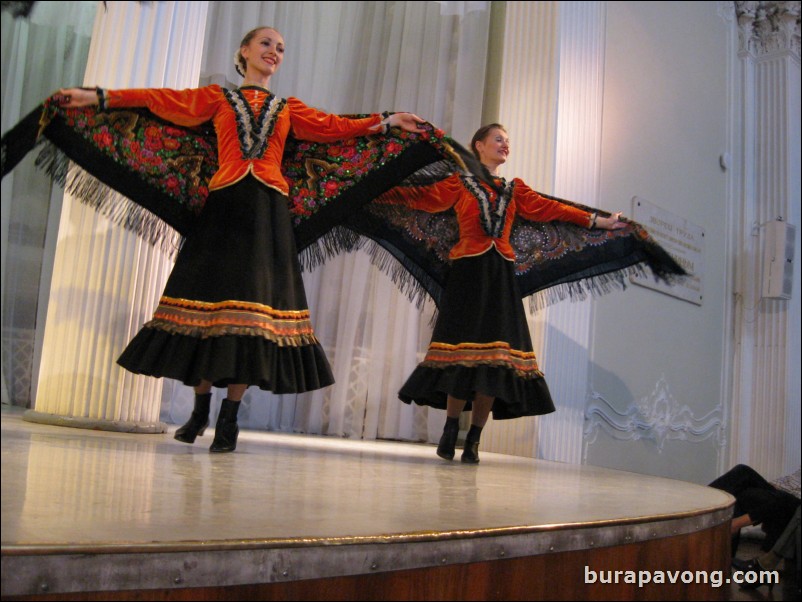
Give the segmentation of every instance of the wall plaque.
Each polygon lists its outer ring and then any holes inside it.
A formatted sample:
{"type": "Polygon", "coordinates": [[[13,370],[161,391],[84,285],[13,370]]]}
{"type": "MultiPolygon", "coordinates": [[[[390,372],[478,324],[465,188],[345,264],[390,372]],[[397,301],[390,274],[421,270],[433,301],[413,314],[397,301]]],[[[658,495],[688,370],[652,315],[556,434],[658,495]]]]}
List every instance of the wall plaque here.
{"type": "Polygon", "coordinates": [[[656,281],[651,273],[641,276],[630,276],[633,283],[677,297],[698,305],[702,305],[704,265],[703,261],[704,247],[704,230],[682,218],[660,208],[637,196],[632,199],[632,218],[645,227],[653,237],[690,275],[681,282],[669,286],[661,281],[656,281]]]}

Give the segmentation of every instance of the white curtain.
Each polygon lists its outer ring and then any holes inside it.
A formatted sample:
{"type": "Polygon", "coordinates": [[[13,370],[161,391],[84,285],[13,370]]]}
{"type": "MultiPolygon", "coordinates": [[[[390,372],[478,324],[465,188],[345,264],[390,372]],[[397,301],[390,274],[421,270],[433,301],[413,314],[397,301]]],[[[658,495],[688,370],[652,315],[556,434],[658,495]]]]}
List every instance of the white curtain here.
{"type": "MultiPolygon", "coordinates": [[[[270,85],[278,96],[296,96],[308,104],[334,114],[391,111],[411,111],[439,126],[465,145],[480,124],[490,17],[490,2],[210,2],[201,82],[235,86],[241,82],[233,67],[233,57],[245,32],[259,26],[272,26],[282,33],[286,44],[285,60],[270,85]]],[[[425,351],[431,335],[431,302],[421,310],[399,293],[389,278],[372,266],[366,254],[359,252],[334,259],[304,277],[313,324],[332,365],[337,384],[309,394],[276,396],[251,388],[239,413],[244,427],[370,439],[380,438],[435,441],[442,429],[445,414],[401,403],[396,394],[425,351]]],[[[164,420],[181,423],[191,412],[192,393],[187,386],[165,387],[164,420]]]]}
{"type": "MultiPolygon", "coordinates": [[[[49,282],[52,258],[45,250],[48,221],[58,223],[61,191],[52,187],[50,178],[35,169],[33,153],[2,181],[2,363],[2,402],[30,406],[32,381],[35,370],[35,348],[43,325],[36,315],[45,315],[39,301],[41,287],[49,282]]],[[[79,85],[83,79],[97,2],[44,2],[37,2],[29,18],[14,18],[10,12],[2,11],[2,129],[3,135],[60,85],[79,85]]]]}

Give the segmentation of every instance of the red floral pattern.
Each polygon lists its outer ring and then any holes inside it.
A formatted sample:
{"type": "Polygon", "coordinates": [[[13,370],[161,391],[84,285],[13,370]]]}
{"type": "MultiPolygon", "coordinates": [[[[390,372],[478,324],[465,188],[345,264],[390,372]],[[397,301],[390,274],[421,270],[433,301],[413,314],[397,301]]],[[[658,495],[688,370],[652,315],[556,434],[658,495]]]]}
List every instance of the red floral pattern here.
{"type": "MultiPolygon", "coordinates": [[[[48,122],[57,116],[98,150],[141,176],[150,186],[154,186],[196,215],[200,212],[209,193],[208,183],[217,169],[216,142],[214,131],[210,129],[180,127],[161,120],[146,110],[134,109],[99,111],[93,107],[82,109],[63,109],[50,99],[45,104],[44,121],[48,122]]],[[[281,171],[289,185],[289,206],[296,226],[309,218],[375,169],[398,157],[413,143],[424,139],[446,155],[449,142],[443,131],[430,127],[424,134],[413,134],[393,129],[388,134],[354,138],[335,143],[315,143],[288,138],[281,171]]]]}
{"type": "MultiPolygon", "coordinates": [[[[348,139],[335,143],[292,142],[288,140],[282,164],[282,172],[289,185],[289,201],[294,223],[298,224],[335,199],[366,176],[374,169],[398,157],[414,142],[425,140],[446,154],[448,140],[443,131],[430,127],[424,134],[414,134],[399,130],[392,130],[387,134],[348,139]]],[[[363,118],[364,114],[350,117],[363,118]]]]}
{"type": "Polygon", "coordinates": [[[76,132],[117,163],[126,166],[195,214],[200,212],[208,195],[208,182],[217,167],[216,154],[216,142],[213,134],[169,125],[144,110],[126,110],[99,112],[95,108],[79,109],[63,109],[48,100],[45,104],[45,113],[47,121],[57,114],[76,132]]]}

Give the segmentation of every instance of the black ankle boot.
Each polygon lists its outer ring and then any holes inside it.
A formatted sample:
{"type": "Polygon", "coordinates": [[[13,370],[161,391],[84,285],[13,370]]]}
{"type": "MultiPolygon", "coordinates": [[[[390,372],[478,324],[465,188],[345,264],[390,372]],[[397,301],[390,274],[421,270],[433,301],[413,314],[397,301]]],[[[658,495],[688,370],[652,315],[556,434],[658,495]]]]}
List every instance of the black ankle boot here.
{"type": "Polygon", "coordinates": [[[206,394],[195,394],[195,403],[193,411],[188,422],[175,431],[174,438],[179,441],[192,444],[195,440],[197,436],[202,436],[209,424],[209,420],[211,393],[206,394]]]}
{"type": "Polygon", "coordinates": [[[222,402],[215,429],[215,435],[214,440],[210,448],[210,452],[216,453],[233,452],[236,448],[237,439],[239,430],[237,422],[237,414],[241,402],[224,399],[222,402]]]}
{"type": "Polygon", "coordinates": [[[479,457],[478,450],[482,427],[472,425],[467,435],[461,459],[461,463],[477,464],[480,462],[479,457]]]}
{"type": "Polygon", "coordinates": [[[437,455],[442,458],[448,460],[452,460],[455,454],[455,448],[459,432],[459,425],[458,418],[447,418],[443,433],[439,442],[437,450],[437,455]]]}
{"type": "MultiPolygon", "coordinates": [[[[764,571],[766,570],[760,563],[759,558],[756,557],[749,560],[743,560],[736,558],[732,558],[732,566],[744,573],[752,573],[758,576],[764,571]]],[[[763,585],[767,585],[770,593],[773,591],[774,584],[773,580],[763,584],[759,578],[753,583],[744,582],[740,584],[740,589],[745,590],[755,590],[759,588],[763,585]]]]}

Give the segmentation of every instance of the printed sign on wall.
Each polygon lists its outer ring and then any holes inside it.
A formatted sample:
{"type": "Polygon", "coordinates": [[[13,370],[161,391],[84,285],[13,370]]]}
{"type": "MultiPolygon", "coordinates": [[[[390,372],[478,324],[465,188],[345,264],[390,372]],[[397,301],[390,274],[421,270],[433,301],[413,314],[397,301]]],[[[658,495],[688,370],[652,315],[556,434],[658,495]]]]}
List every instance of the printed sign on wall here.
{"type": "Polygon", "coordinates": [[[656,281],[651,273],[644,276],[631,276],[631,282],[700,305],[703,298],[703,274],[704,230],[700,227],[690,223],[686,220],[666,211],[637,196],[633,200],[633,219],[643,225],[653,237],[690,275],[681,282],[673,285],[668,285],[661,281],[656,281]]]}

